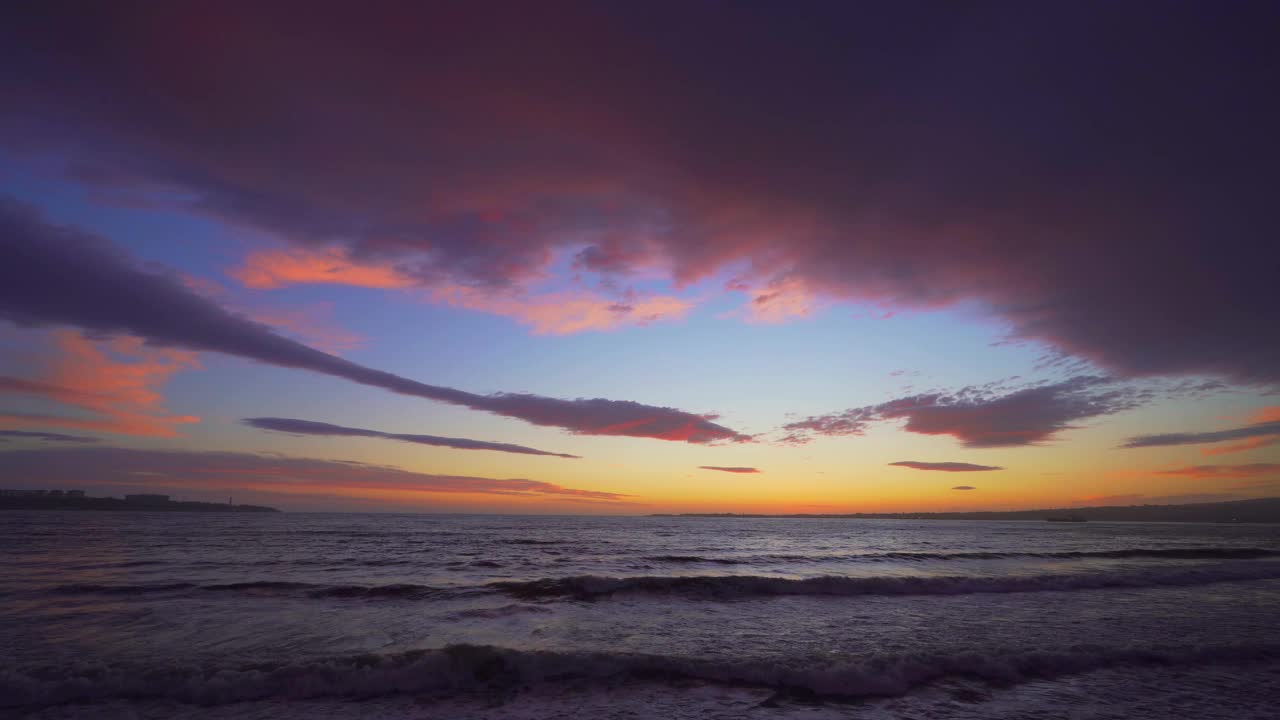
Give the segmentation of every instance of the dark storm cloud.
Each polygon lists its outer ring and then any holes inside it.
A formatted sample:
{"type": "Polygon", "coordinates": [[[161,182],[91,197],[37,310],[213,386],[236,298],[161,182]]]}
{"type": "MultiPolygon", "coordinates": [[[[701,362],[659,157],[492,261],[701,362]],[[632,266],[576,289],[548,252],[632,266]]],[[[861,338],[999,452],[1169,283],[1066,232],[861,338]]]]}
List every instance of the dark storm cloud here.
{"type": "Polygon", "coordinates": [[[1133,448],[1201,444],[1270,436],[1280,436],[1280,420],[1252,424],[1247,426],[1221,431],[1190,433],[1175,433],[1144,435],[1129,438],[1121,447],[1133,448]]]}
{"type": "Polygon", "coordinates": [[[348,427],[319,422],[286,418],[261,417],[242,419],[243,423],[255,428],[302,435],[360,437],[380,438],[424,445],[473,450],[484,450],[531,455],[551,456],[576,459],[581,456],[545,451],[518,445],[469,439],[413,434],[391,433],[367,429],[348,427]]]}
{"type": "Polygon", "coordinates": [[[272,328],[230,311],[190,289],[175,275],[139,269],[128,257],[96,236],[45,222],[30,208],[0,197],[0,316],[21,326],[70,325],[91,333],[135,335],[155,345],[222,353],[278,366],[312,371],[395,392],[516,418],[538,425],[560,427],[577,434],[637,436],[700,443],[738,437],[734,432],[701,416],[670,408],[597,398],[565,400],[529,394],[503,393],[480,395],[446,387],[429,385],[354,363],[279,335],[272,328]]]}
{"type": "Polygon", "coordinates": [[[903,419],[903,428],[910,432],[928,435],[951,435],[967,447],[980,448],[1032,445],[1051,440],[1061,431],[1075,427],[1077,422],[1136,408],[1153,397],[1153,390],[1135,388],[1093,376],[1081,376],[1057,383],[1010,390],[1000,390],[982,386],[968,387],[949,393],[928,393],[904,397],[877,405],[851,409],[839,413],[811,417],[784,425],[783,430],[793,442],[801,442],[815,435],[837,436],[863,434],[872,424],[903,419]]]}
{"type": "MultiPolygon", "coordinates": [[[[908,461],[892,462],[888,465],[910,468],[920,470],[951,472],[974,472],[1003,470],[1003,467],[982,465],[960,462],[930,462],[908,461]]],[[[952,489],[973,489],[967,487],[952,489]]]]}
{"type": "Polygon", "coordinates": [[[61,443],[75,443],[79,444],[99,442],[99,439],[90,437],[49,432],[11,430],[0,430],[0,442],[11,439],[20,440],[31,440],[61,443]]]}
{"type": "Polygon", "coordinates": [[[286,243],[339,248],[358,259],[388,263],[422,282],[494,286],[516,285],[550,268],[558,251],[572,252],[580,268],[623,277],[641,267],[668,267],[680,283],[741,267],[754,288],[785,282],[824,297],[923,309],[976,300],[1022,338],[1040,340],[1122,376],[1210,374],[1241,382],[1280,383],[1280,294],[1274,275],[1280,259],[1272,185],[1280,154],[1280,105],[1270,88],[1280,70],[1276,3],[1163,3],[1158,13],[1142,3],[807,3],[802,12],[787,4],[652,3],[346,4],[275,2],[252,5],[127,2],[92,4],[53,1],[9,6],[0,28],[0,142],[17,153],[57,152],[77,178],[108,194],[132,193],[272,234],[286,243]]]}
{"type": "Polygon", "coordinates": [[[392,467],[348,461],[310,459],[237,452],[166,451],[104,447],[67,449],[19,450],[1,454],[0,480],[13,479],[40,485],[61,486],[82,484],[123,485],[152,484],[163,487],[253,487],[266,490],[276,486],[293,491],[321,491],[338,489],[405,491],[431,493],[476,493],[498,495],[564,496],[614,502],[628,496],[622,494],[562,487],[553,483],[517,478],[506,479],[419,473],[392,467]]]}

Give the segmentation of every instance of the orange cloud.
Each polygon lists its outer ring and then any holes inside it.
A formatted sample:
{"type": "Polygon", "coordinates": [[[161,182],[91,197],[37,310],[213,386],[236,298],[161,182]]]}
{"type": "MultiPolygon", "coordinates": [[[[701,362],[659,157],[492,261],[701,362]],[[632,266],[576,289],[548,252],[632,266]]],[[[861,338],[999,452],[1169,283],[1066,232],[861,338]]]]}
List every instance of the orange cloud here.
{"type": "Polygon", "coordinates": [[[1272,407],[1263,408],[1252,414],[1249,419],[1251,423],[1257,423],[1280,422],[1280,406],[1270,406],[1272,407]]]}
{"type": "MultiPolygon", "coordinates": [[[[1266,447],[1273,445],[1280,444],[1280,437],[1255,437],[1235,444],[1219,447],[1202,449],[1201,453],[1207,456],[1211,456],[1236,453],[1266,447]]],[[[1272,422],[1275,420],[1268,420],[1263,422],[1272,422]]]]}
{"type": "Polygon", "coordinates": [[[1227,479],[1254,478],[1272,475],[1280,475],[1280,463],[1253,463],[1234,465],[1198,465],[1154,472],[1158,475],[1176,476],[1200,479],[1227,479]]]}
{"type": "Polygon", "coordinates": [[[390,265],[352,261],[342,250],[330,248],[322,250],[300,249],[255,251],[245,258],[243,265],[230,271],[231,275],[248,287],[258,289],[273,289],[295,284],[339,284],[373,288],[393,289],[410,287],[419,283],[390,265]]]}
{"type": "Polygon", "coordinates": [[[531,328],[535,334],[561,335],[587,331],[604,331],[626,326],[644,326],[658,321],[680,319],[694,306],[695,302],[671,296],[655,296],[633,299],[621,302],[592,292],[574,290],[532,295],[500,293],[467,286],[454,285],[431,290],[432,300],[455,306],[509,317],[531,328]]]}
{"type": "Polygon", "coordinates": [[[132,435],[166,437],[178,436],[175,425],[199,422],[199,417],[171,415],[165,411],[160,389],[177,371],[198,366],[196,353],[176,349],[149,347],[136,337],[120,337],[94,342],[74,331],[62,330],[52,334],[58,351],[48,362],[45,371],[38,380],[8,378],[0,384],[0,392],[30,395],[90,412],[90,418],[37,414],[0,414],[0,427],[36,426],[54,426],[132,435]]]}

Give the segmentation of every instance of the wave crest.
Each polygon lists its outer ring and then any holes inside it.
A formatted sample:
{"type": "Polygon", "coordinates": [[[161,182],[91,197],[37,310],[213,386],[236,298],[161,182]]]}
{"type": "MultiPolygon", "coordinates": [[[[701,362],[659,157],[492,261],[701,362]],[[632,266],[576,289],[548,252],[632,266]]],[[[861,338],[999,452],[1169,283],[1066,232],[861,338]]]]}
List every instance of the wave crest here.
{"type": "Polygon", "coordinates": [[[1216,583],[1280,578],[1280,563],[1264,563],[1145,569],[1124,572],[1021,576],[883,576],[861,577],[829,576],[800,579],[746,575],[714,576],[656,576],[622,577],[581,576],[524,581],[491,582],[490,587],[524,599],[567,597],[582,600],[590,600],[618,594],[643,593],[727,600],[766,596],[799,595],[827,596],[890,595],[944,595],[982,593],[1003,593],[1201,585],[1216,583]]]}

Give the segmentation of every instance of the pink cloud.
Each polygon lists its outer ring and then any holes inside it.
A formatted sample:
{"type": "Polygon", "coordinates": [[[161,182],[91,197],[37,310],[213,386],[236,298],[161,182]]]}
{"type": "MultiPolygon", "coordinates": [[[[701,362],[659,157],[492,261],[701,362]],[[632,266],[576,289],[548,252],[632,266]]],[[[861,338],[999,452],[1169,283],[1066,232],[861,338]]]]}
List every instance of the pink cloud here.
{"type": "Polygon", "coordinates": [[[428,290],[429,295],[434,301],[511,318],[530,327],[535,334],[561,335],[587,331],[606,331],[629,325],[642,326],[657,322],[683,318],[693,306],[694,302],[671,296],[659,295],[633,298],[621,301],[583,290],[570,290],[541,294],[508,293],[481,288],[454,285],[428,290]]]}
{"type": "Polygon", "coordinates": [[[199,422],[199,417],[169,414],[164,408],[161,389],[176,372],[198,367],[195,353],[169,348],[148,347],[139,338],[123,337],[93,341],[74,331],[60,330],[52,334],[56,350],[49,355],[39,379],[0,378],[0,392],[37,397],[86,412],[88,416],[64,416],[29,413],[11,413],[0,415],[0,426],[14,427],[27,426],[63,427],[131,435],[170,437],[178,435],[177,425],[199,422]]]}
{"type": "MultiPolygon", "coordinates": [[[[255,251],[246,258],[242,266],[230,272],[248,288],[273,289],[290,285],[322,283],[386,289],[415,289],[430,301],[508,317],[530,327],[535,334],[561,335],[587,331],[606,331],[629,325],[644,326],[655,322],[683,318],[694,305],[693,301],[666,295],[643,296],[633,292],[614,298],[580,288],[548,292],[539,292],[517,287],[496,287],[433,282],[412,276],[390,264],[373,261],[353,261],[337,248],[318,250],[299,248],[289,250],[255,251]]],[[[297,318],[284,315],[279,310],[254,312],[254,317],[270,324],[291,329],[301,324],[297,318]]],[[[610,267],[620,258],[604,258],[596,254],[580,257],[577,262],[594,267],[610,267]]],[[[315,327],[308,323],[303,329],[312,331],[315,327]]]]}
{"type": "Polygon", "coordinates": [[[340,248],[331,247],[322,249],[298,248],[283,250],[259,250],[248,254],[241,266],[228,272],[247,287],[258,289],[273,289],[296,284],[339,284],[373,288],[407,288],[416,285],[417,281],[387,264],[354,261],[340,248]]]}
{"type": "Polygon", "coordinates": [[[804,281],[798,278],[783,278],[759,287],[736,285],[752,296],[750,301],[735,313],[749,322],[764,324],[775,324],[812,316],[821,304],[819,296],[805,285],[804,281]]]}

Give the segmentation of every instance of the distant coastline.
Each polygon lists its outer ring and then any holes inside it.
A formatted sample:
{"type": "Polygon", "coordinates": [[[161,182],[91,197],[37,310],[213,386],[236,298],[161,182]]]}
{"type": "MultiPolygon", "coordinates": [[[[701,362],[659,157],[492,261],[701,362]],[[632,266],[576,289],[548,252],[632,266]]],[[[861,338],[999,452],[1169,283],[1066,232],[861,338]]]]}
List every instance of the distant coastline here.
{"type": "Polygon", "coordinates": [[[1263,498],[1250,500],[1174,505],[1101,506],[1008,511],[907,513],[791,514],[688,513],[676,514],[655,514],[650,517],[791,518],[836,519],[959,520],[1046,520],[1053,518],[1073,516],[1092,521],[1149,522],[1260,523],[1280,523],[1280,498],[1263,498]]]}
{"type": "Polygon", "coordinates": [[[162,512],[282,512],[276,508],[256,505],[186,501],[175,501],[164,495],[129,495],[124,498],[106,497],[88,497],[77,491],[66,493],[59,491],[25,491],[1,490],[0,495],[0,510],[58,510],[91,511],[162,512]]]}

